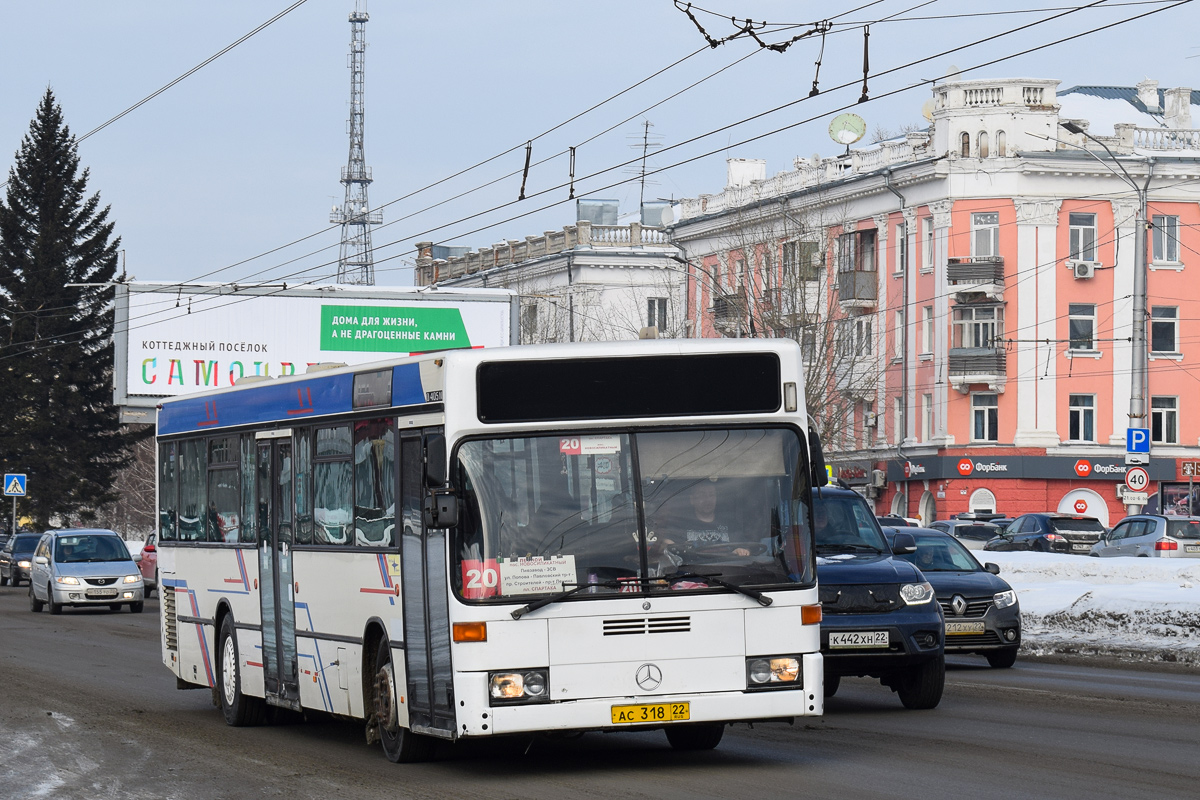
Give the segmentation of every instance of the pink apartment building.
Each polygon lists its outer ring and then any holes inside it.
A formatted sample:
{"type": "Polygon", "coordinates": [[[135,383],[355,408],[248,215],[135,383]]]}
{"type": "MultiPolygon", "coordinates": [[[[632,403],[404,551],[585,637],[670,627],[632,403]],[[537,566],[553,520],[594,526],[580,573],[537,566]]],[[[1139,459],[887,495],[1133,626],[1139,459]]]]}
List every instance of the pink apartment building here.
{"type": "Polygon", "coordinates": [[[935,86],[929,130],[863,147],[833,158],[797,159],[792,169],[768,178],[764,162],[731,158],[724,191],[683,201],[672,236],[690,264],[682,298],[692,336],[794,336],[810,360],[810,409],[823,429],[839,475],[875,501],[877,511],[931,520],[967,511],[1086,513],[1110,524],[1127,512],[1122,500],[1127,427],[1152,429],[1150,502],[1174,511],[1187,506],[1189,463],[1200,458],[1200,181],[1200,131],[1193,127],[1193,114],[1200,114],[1200,93],[1185,88],[1162,90],[1151,80],[1134,87],[1077,87],[1061,92],[1053,79],[951,81],[935,86]],[[1145,245],[1148,268],[1145,328],[1148,344],[1146,417],[1130,420],[1135,251],[1145,245]],[[1148,229],[1138,230],[1138,195],[1130,181],[1146,188],[1148,229]]]}

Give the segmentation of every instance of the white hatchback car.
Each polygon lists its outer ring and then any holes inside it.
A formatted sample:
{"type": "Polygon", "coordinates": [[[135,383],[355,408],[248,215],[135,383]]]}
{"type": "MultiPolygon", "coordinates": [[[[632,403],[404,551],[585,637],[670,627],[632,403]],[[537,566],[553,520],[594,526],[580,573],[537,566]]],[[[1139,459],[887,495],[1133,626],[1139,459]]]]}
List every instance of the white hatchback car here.
{"type": "Polygon", "coordinates": [[[1133,557],[1200,558],[1200,517],[1189,517],[1142,514],[1128,517],[1122,520],[1091,548],[1090,555],[1096,557],[1129,556],[1133,557]]]}
{"type": "Polygon", "coordinates": [[[29,595],[31,611],[38,612],[47,604],[52,614],[60,614],[64,606],[88,606],[107,605],[114,611],[126,604],[133,613],[141,613],[144,605],[144,585],[142,577],[122,539],[113,531],[101,529],[69,529],[45,532],[39,541],[31,563],[29,595]]]}

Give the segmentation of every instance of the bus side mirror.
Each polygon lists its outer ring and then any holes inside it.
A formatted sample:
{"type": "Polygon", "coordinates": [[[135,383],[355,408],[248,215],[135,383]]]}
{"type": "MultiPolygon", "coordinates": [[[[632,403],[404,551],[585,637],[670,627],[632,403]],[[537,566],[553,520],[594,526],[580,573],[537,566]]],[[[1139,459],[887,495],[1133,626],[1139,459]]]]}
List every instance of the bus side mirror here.
{"type": "Polygon", "coordinates": [[[450,490],[431,491],[425,498],[423,505],[423,516],[425,528],[440,529],[453,527],[458,524],[458,504],[456,495],[450,490]]]}
{"type": "Polygon", "coordinates": [[[441,434],[427,434],[425,441],[425,478],[426,486],[433,487],[439,487],[445,485],[446,467],[447,459],[445,437],[441,434]]]}
{"type": "Polygon", "coordinates": [[[820,487],[828,485],[829,479],[819,435],[811,425],[808,430],[808,440],[810,463],[812,474],[811,479],[814,487],[820,487]]]}

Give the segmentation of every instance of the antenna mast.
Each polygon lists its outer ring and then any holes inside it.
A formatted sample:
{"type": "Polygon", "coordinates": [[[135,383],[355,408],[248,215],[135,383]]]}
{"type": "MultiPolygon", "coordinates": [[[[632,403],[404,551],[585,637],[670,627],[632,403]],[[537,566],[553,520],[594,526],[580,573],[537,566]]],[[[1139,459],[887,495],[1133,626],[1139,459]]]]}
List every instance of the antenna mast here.
{"type": "Polygon", "coordinates": [[[341,170],[341,182],[345,187],[345,198],[341,208],[334,207],[330,215],[330,222],[342,224],[342,231],[337,280],[341,284],[375,285],[370,228],[383,222],[381,212],[369,210],[368,187],[372,180],[370,168],[366,165],[364,145],[365,93],[365,26],[369,19],[364,0],[356,0],[355,10],[350,14],[351,36],[349,63],[351,79],[348,164],[341,170]]]}

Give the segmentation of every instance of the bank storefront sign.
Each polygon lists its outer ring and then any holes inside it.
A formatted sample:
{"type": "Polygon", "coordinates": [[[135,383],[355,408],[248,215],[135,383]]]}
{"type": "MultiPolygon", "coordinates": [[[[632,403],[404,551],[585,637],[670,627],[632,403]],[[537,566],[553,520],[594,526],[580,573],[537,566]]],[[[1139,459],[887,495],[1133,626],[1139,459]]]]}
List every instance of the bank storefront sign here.
{"type": "MultiPolygon", "coordinates": [[[[1003,456],[965,456],[931,456],[899,461],[889,461],[887,469],[889,481],[918,480],[942,480],[958,478],[986,479],[1039,479],[1123,481],[1126,469],[1123,458],[1080,458],[1076,457],[1015,455],[1003,456]]],[[[1151,459],[1148,468],[1151,480],[1171,480],[1175,478],[1175,459],[1151,459]]]]}

